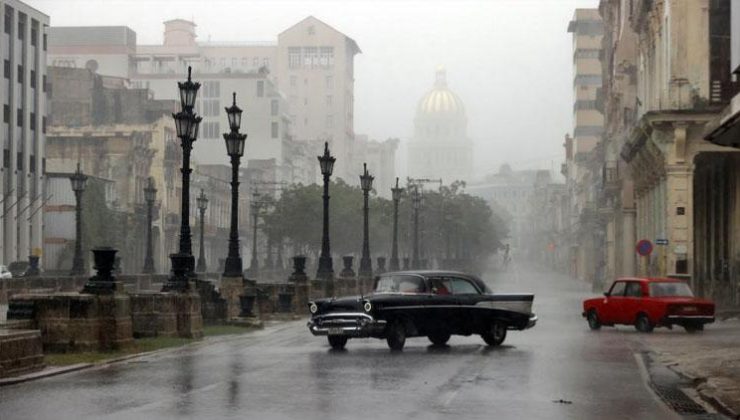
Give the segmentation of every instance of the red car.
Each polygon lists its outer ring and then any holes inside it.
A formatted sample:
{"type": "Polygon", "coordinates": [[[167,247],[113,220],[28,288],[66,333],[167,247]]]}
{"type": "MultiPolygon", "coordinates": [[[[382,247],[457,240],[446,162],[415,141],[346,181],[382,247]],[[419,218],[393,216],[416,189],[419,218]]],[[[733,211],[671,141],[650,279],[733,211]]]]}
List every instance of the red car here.
{"type": "Polygon", "coordinates": [[[663,326],[671,328],[675,325],[681,325],[688,333],[703,330],[705,324],[714,322],[715,305],[712,301],[694,297],[689,285],[680,280],[661,278],[621,278],[614,281],[608,292],[604,292],[604,297],[588,299],[583,302],[583,316],[587,319],[589,327],[593,330],[599,329],[602,325],[613,326],[617,324],[632,325],[640,332],[651,332],[654,328],[663,326]]]}

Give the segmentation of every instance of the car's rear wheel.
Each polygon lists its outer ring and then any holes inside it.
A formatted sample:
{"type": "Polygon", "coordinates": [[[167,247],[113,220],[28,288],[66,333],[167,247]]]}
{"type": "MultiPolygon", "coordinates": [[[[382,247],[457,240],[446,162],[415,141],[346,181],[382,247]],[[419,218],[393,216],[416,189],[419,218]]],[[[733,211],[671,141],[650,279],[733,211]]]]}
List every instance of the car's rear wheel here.
{"type": "Polygon", "coordinates": [[[593,330],[598,330],[600,329],[602,325],[595,310],[593,309],[588,312],[587,317],[588,324],[590,329],[593,330]]]}
{"type": "Polygon", "coordinates": [[[330,345],[333,349],[338,350],[344,349],[348,340],[348,337],[335,335],[332,335],[328,336],[328,341],[330,345]]]}
{"type": "Polygon", "coordinates": [[[507,328],[506,324],[500,321],[493,321],[490,325],[487,331],[483,332],[481,336],[486,343],[490,346],[497,346],[503,343],[506,337],[507,333],[507,328]]]}
{"type": "Polygon", "coordinates": [[[435,332],[431,334],[428,335],[429,340],[436,346],[442,346],[446,344],[449,340],[451,336],[450,332],[445,332],[441,331],[439,332],[435,332]]]}
{"type": "Polygon", "coordinates": [[[683,326],[687,333],[694,333],[699,332],[704,330],[704,324],[698,323],[690,323],[683,326]]]}
{"type": "Polygon", "coordinates": [[[650,321],[647,315],[642,313],[637,316],[635,323],[635,327],[637,331],[645,333],[649,333],[653,331],[654,325],[650,321]]]}
{"type": "Polygon", "coordinates": [[[403,349],[405,344],[406,336],[406,330],[404,324],[400,321],[394,321],[388,328],[386,333],[386,337],[387,343],[390,349],[398,351],[403,349]]]}

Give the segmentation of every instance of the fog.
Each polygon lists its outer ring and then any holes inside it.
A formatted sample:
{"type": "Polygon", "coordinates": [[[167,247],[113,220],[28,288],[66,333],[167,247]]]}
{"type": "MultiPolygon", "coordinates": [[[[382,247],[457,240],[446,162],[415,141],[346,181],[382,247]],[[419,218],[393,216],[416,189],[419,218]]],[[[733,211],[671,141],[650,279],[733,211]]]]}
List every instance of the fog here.
{"type": "Polygon", "coordinates": [[[141,0],[116,1],[80,0],[27,0],[29,4],[51,16],[51,26],[126,25],[136,31],[138,44],[158,44],[162,42],[163,21],[175,18],[195,20],[200,41],[276,41],[277,34],[309,15],[314,15],[357,41],[362,51],[355,59],[355,132],[380,140],[395,136],[403,141],[396,161],[400,174],[405,175],[405,142],[413,135],[413,121],[418,101],[434,85],[435,69],[439,64],[446,68],[449,87],[464,101],[468,118],[468,134],[475,146],[474,173],[479,176],[495,170],[506,161],[516,169],[557,168],[563,159],[563,135],[572,130],[572,56],[571,35],[565,30],[575,7],[597,7],[597,0],[431,1],[173,1],[141,0]]]}

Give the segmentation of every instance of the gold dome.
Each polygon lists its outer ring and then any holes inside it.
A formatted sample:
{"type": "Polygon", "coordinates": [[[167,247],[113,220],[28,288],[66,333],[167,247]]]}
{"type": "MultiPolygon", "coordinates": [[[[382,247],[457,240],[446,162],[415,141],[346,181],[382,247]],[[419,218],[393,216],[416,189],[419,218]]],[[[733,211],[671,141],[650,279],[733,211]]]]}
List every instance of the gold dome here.
{"type": "Polygon", "coordinates": [[[423,97],[419,103],[417,113],[417,117],[450,115],[451,116],[465,116],[465,111],[464,106],[462,101],[455,93],[448,89],[446,81],[446,71],[440,67],[437,71],[436,80],[434,88],[423,97]]]}

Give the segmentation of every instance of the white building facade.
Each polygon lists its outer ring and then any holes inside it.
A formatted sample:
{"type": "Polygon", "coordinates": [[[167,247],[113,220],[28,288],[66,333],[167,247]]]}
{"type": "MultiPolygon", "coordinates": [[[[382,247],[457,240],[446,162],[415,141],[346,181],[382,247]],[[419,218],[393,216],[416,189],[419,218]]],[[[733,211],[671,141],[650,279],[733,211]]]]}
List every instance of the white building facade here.
{"type": "Polygon", "coordinates": [[[3,159],[0,171],[0,201],[0,264],[27,260],[29,255],[41,255],[43,222],[41,209],[45,200],[43,185],[46,108],[46,57],[48,16],[17,0],[0,0],[0,8],[3,14],[3,28],[0,49],[4,65],[2,90],[3,108],[3,159]]]}

